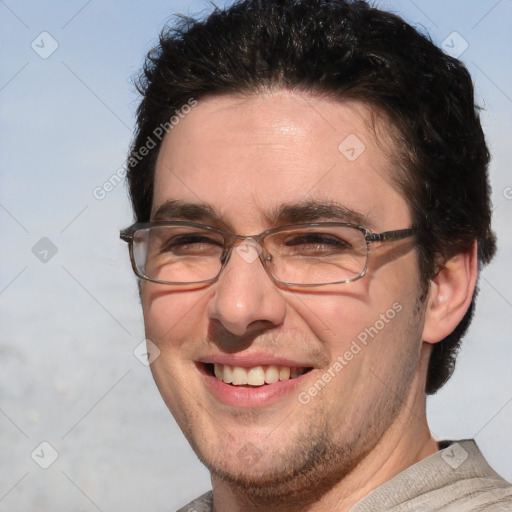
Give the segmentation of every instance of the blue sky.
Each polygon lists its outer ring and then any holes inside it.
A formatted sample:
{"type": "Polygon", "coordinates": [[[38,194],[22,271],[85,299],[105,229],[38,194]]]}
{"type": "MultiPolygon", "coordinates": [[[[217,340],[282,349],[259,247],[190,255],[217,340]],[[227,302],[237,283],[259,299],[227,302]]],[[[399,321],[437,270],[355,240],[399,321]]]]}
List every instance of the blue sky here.
{"type": "MultiPolygon", "coordinates": [[[[117,186],[100,201],[92,193],[122,167],[130,140],[138,97],[131,82],[166,21],[175,12],[190,14],[210,10],[208,2],[162,1],[4,1],[0,2],[0,225],[3,251],[0,272],[0,442],[4,460],[0,468],[0,510],[76,509],[91,510],[173,510],[209,487],[208,476],[191,451],[162,402],[147,370],[133,355],[133,350],[144,338],[136,288],[124,246],[118,239],[118,229],[131,223],[132,218],[124,185],[117,186]],[[43,471],[29,456],[42,440],[51,443],[59,455],[54,465],[43,471]],[[58,43],[56,51],[44,60],[30,44],[42,51],[58,43]],[[39,251],[49,251],[45,263],[39,251]]],[[[512,428],[512,338],[508,321],[512,314],[512,273],[509,261],[512,250],[512,146],[509,142],[512,130],[512,3],[508,1],[400,1],[379,2],[381,6],[401,15],[441,44],[447,38],[467,47],[461,57],[474,77],[478,101],[483,108],[482,120],[493,156],[490,172],[493,189],[494,226],[499,238],[499,254],[483,275],[476,319],[466,339],[455,375],[445,389],[429,401],[429,415],[434,433],[441,438],[475,438],[496,470],[512,481],[512,449],[508,438],[512,428]]]]}

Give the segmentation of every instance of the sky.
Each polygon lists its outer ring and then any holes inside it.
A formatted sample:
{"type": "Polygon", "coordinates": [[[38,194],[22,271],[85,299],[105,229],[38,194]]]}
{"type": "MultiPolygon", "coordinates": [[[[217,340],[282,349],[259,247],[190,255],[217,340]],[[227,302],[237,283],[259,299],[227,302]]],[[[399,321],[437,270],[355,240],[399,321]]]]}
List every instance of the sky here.
{"type": "MultiPolygon", "coordinates": [[[[125,245],[119,240],[118,231],[133,221],[124,183],[104,186],[121,173],[131,138],[138,99],[133,83],[148,50],[156,43],[158,33],[175,13],[196,14],[211,10],[207,1],[28,1],[0,0],[0,227],[1,233],[0,310],[0,512],[59,510],[104,511],[175,510],[209,488],[209,475],[196,458],[161,400],[148,368],[135,356],[144,336],[139,300],[125,245]]],[[[427,405],[432,432],[439,439],[475,438],[491,465],[508,480],[512,481],[512,446],[508,438],[512,428],[512,338],[508,322],[512,315],[512,228],[512,147],[510,140],[512,117],[512,3],[506,0],[475,1],[391,0],[376,3],[404,17],[446,50],[459,54],[474,78],[484,128],[493,158],[490,169],[494,218],[499,250],[494,262],[482,272],[476,316],[462,347],[454,377],[427,405]]]]}

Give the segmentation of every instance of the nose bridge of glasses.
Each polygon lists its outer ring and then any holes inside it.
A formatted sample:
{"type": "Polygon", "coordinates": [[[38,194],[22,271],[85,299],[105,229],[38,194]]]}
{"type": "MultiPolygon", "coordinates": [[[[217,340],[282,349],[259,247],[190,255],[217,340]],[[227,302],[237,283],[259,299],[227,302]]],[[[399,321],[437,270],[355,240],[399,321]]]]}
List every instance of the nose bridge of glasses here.
{"type": "Polygon", "coordinates": [[[251,235],[247,236],[243,235],[234,235],[231,244],[231,246],[240,258],[241,258],[247,263],[251,263],[258,259],[264,251],[262,241],[258,235],[251,235]]]}
{"type": "Polygon", "coordinates": [[[234,252],[238,258],[242,260],[246,264],[253,264],[258,258],[268,274],[269,271],[266,265],[266,261],[271,261],[271,257],[264,248],[262,243],[263,235],[241,235],[230,233],[230,237],[225,238],[225,249],[222,258],[222,268],[217,277],[219,277],[223,270],[229,263],[232,258],[234,252]]]}

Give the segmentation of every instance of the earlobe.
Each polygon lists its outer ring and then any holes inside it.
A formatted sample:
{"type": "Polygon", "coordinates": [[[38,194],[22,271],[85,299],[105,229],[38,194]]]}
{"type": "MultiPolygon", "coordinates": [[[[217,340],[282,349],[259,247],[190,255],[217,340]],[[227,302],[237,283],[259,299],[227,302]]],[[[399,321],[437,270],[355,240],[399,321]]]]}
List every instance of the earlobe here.
{"type": "Polygon", "coordinates": [[[477,242],[475,241],[472,247],[468,252],[458,254],[446,262],[435,277],[431,280],[427,303],[423,333],[423,341],[430,343],[437,343],[450,334],[462,319],[470,305],[476,285],[478,272],[477,242]]]}

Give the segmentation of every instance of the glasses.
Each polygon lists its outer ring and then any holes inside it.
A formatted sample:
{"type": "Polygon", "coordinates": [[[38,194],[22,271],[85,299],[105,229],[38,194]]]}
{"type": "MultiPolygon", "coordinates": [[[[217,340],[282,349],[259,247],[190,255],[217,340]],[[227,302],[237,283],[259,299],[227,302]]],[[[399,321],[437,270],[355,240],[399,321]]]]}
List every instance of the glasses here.
{"type": "Polygon", "coordinates": [[[348,283],[361,278],[367,273],[368,255],[371,243],[401,240],[414,235],[416,229],[412,228],[385,232],[378,234],[364,227],[348,223],[326,222],[289,225],[267,230],[258,235],[244,236],[222,231],[209,226],[184,221],[137,223],[120,232],[120,237],[128,243],[133,270],[138,277],[156,283],[186,287],[193,285],[201,285],[215,282],[230,259],[233,249],[249,264],[259,258],[269,276],[277,283],[287,287],[309,287],[348,283]]]}

